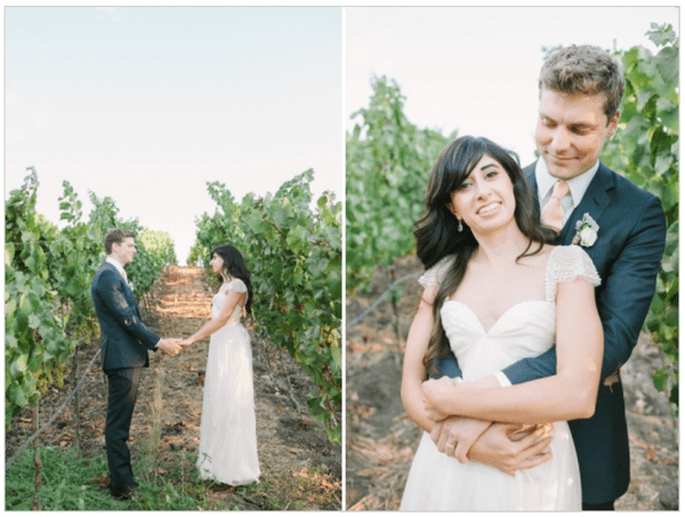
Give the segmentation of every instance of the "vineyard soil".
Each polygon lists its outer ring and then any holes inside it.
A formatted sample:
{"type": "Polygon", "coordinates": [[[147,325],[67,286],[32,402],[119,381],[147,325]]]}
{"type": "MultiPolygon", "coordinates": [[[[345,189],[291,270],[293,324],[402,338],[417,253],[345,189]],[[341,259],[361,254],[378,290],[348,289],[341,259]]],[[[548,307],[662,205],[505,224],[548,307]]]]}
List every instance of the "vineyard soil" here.
{"type": "MultiPolygon", "coordinates": [[[[331,445],[320,425],[309,417],[306,399],[313,384],[288,353],[257,337],[248,324],[252,339],[258,448],[262,479],[289,501],[285,507],[307,510],[335,510],[341,508],[341,446],[331,445]],[[298,485],[308,490],[290,490],[298,485]]],[[[174,358],[159,353],[151,354],[150,368],[144,370],[131,428],[130,444],[134,458],[158,421],[161,429],[160,454],[172,456],[181,454],[197,458],[201,414],[203,381],[209,341],[196,344],[174,358]]],[[[180,268],[170,267],[151,289],[149,297],[141,303],[144,321],[164,337],[188,337],[209,317],[212,291],[203,269],[191,267],[180,268]]],[[[97,359],[78,394],[80,424],[77,429],[76,403],[73,399],[58,418],[40,437],[41,445],[65,448],[78,445],[83,454],[104,453],[104,426],[106,411],[106,382],[97,359]]],[[[264,509],[257,500],[244,497],[226,486],[209,484],[207,495],[210,504],[249,510],[264,509]]],[[[6,457],[9,458],[30,433],[31,425],[27,408],[13,422],[6,436],[6,457]]],[[[70,379],[60,391],[53,387],[41,400],[41,423],[47,420],[76,385],[70,379]]],[[[99,341],[78,348],[78,371],[82,372],[99,347],[99,341]]]]}
{"type": "MultiPolygon", "coordinates": [[[[406,415],[399,397],[404,343],[421,291],[417,279],[423,269],[417,259],[411,257],[400,260],[393,266],[394,270],[379,268],[372,279],[370,293],[346,297],[347,325],[353,324],[346,333],[346,509],[351,510],[397,510],[412,459],[420,438],[420,430],[406,415]],[[402,284],[404,293],[397,305],[397,318],[388,297],[356,323],[356,318],[367,310],[392,283],[392,278],[400,279],[411,274],[402,284]]],[[[652,381],[653,370],[662,366],[659,348],[646,336],[642,336],[629,361],[621,370],[625,392],[631,452],[631,482],[628,492],[617,501],[616,510],[678,510],[679,491],[678,431],[665,396],[655,390],[652,381]]]]}

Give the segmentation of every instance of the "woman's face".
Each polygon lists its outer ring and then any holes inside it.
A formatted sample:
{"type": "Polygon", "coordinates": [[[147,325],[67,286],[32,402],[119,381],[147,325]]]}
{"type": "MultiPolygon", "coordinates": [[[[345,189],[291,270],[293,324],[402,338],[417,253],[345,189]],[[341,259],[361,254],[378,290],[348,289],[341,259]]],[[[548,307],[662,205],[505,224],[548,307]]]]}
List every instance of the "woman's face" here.
{"type": "Polygon", "coordinates": [[[516,206],[513,185],[508,174],[502,165],[496,160],[488,155],[484,155],[458,189],[452,193],[451,202],[448,207],[456,217],[470,227],[474,234],[489,235],[507,225],[514,223],[514,214],[516,206]]]}
{"type": "Polygon", "coordinates": [[[213,253],[210,262],[210,266],[215,274],[221,274],[224,265],[224,261],[222,257],[215,253],[213,253]]]}

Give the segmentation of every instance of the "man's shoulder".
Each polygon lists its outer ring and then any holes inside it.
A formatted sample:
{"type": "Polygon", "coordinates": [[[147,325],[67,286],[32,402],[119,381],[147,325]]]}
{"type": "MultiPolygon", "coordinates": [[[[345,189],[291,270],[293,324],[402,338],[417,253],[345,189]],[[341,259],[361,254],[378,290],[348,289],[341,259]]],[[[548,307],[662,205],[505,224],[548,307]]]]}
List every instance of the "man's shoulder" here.
{"type": "Polygon", "coordinates": [[[613,181],[613,185],[617,192],[617,196],[624,205],[627,202],[633,202],[637,200],[646,203],[656,199],[658,200],[657,196],[639,187],[624,176],[616,172],[601,162],[600,163],[600,170],[604,175],[609,175],[613,181]]]}
{"type": "Polygon", "coordinates": [[[114,266],[109,263],[105,261],[99,267],[96,272],[96,275],[111,271],[114,272],[115,270],[114,266]]]}
{"type": "Polygon", "coordinates": [[[97,270],[94,276],[93,281],[93,285],[105,279],[114,278],[116,271],[115,267],[105,261],[97,270]]]}

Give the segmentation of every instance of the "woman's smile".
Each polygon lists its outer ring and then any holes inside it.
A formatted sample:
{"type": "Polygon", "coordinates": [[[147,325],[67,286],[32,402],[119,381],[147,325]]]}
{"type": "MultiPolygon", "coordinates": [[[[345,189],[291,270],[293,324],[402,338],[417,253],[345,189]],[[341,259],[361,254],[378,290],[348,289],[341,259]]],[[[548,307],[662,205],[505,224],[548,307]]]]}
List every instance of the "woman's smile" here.
{"type": "Polygon", "coordinates": [[[497,201],[490,203],[479,209],[475,212],[479,215],[487,215],[495,211],[501,206],[501,202],[497,201]]]}

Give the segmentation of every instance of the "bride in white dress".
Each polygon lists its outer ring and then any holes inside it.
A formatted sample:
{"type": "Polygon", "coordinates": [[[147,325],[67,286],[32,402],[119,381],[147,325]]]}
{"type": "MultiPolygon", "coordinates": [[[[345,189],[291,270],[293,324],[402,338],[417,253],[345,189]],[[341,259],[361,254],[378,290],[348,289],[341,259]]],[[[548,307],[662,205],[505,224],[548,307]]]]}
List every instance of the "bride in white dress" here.
{"type": "Polygon", "coordinates": [[[591,416],[594,411],[602,360],[603,334],[594,299],[594,287],[601,281],[587,252],[576,246],[550,246],[555,239],[553,230],[540,224],[526,180],[514,157],[485,138],[460,137],[442,152],[431,172],[427,198],[427,214],[417,225],[417,253],[428,270],[420,280],[425,289],[407,340],[402,381],[402,400],[411,418],[425,431],[414,459],[402,499],[401,510],[581,510],[580,480],[575,450],[566,420],[591,416]],[[486,430],[490,422],[511,423],[538,450],[526,468],[508,473],[478,461],[460,462],[455,456],[455,444],[446,444],[448,455],[440,451],[429,435],[435,423],[453,414],[481,420],[486,430]],[[536,357],[554,345],[557,350],[557,375],[509,387],[501,387],[497,373],[523,357],[536,357]],[[461,381],[446,378],[425,380],[446,338],[464,375],[461,381]]]}
{"type": "Polygon", "coordinates": [[[210,267],[224,281],[212,301],[212,318],[193,335],[179,344],[184,347],[211,335],[204,383],[199,453],[197,465],[203,479],[211,479],[233,486],[248,484],[259,479],[260,472],[257,451],[256,427],[254,401],[252,358],[249,334],[241,322],[242,315],[251,312],[252,290],[249,272],[239,251],[230,244],[214,248],[211,254],[210,267]]]}

